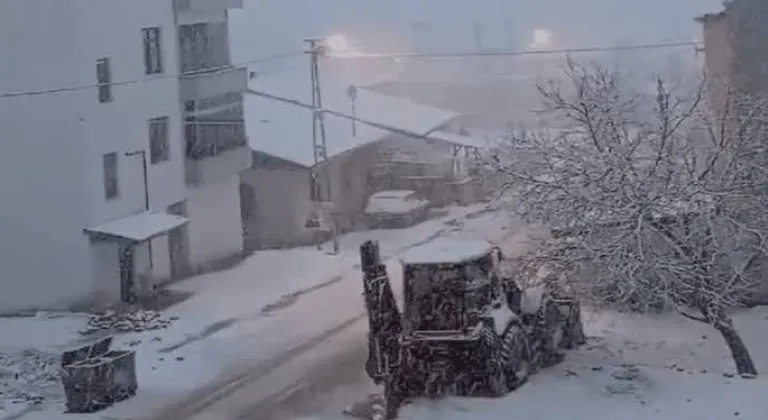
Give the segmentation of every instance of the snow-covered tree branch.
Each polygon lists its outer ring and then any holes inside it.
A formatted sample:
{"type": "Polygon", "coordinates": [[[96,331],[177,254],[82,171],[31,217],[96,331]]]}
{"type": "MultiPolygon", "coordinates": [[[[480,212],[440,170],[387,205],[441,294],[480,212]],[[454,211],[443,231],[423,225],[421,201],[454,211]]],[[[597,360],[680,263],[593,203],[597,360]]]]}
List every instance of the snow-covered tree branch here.
{"type": "Polygon", "coordinates": [[[594,304],[615,305],[641,310],[672,308],[687,317],[713,325],[723,336],[733,354],[739,373],[756,374],[755,367],[728,314],[728,310],[749,300],[766,274],[768,251],[768,150],[768,103],[732,96],[726,109],[715,116],[706,107],[704,84],[687,93],[672,88],[660,78],[655,81],[655,94],[634,91],[621,73],[569,63],[565,80],[538,86],[553,127],[515,135],[494,160],[495,170],[502,171],[516,195],[514,210],[528,222],[551,228],[552,234],[540,242],[539,252],[531,257],[567,272],[573,287],[594,304]]]}

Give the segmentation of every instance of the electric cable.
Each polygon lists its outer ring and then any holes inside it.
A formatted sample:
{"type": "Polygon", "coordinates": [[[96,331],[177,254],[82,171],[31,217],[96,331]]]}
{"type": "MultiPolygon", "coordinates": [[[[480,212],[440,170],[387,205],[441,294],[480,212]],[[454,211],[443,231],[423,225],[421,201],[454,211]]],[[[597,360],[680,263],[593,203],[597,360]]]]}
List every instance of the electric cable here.
{"type": "MultiPolygon", "coordinates": [[[[631,51],[657,49],[676,48],[688,46],[697,46],[701,44],[694,42],[679,42],[675,43],[649,44],[603,47],[593,47],[519,51],[477,51],[434,53],[370,53],[336,54],[330,56],[341,58],[454,58],[489,57],[524,56],[537,55],[568,54],[577,54],[593,52],[624,51],[631,51]]],[[[106,84],[97,83],[56,88],[13,92],[0,92],[0,99],[26,96],[30,96],[68,92],[97,88],[103,85],[116,86],[127,85],[173,79],[198,74],[207,74],[239,67],[274,61],[305,55],[306,51],[273,55],[235,64],[208,69],[197,72],[181,73],[121,81],[117,81],[106,84]]]]}

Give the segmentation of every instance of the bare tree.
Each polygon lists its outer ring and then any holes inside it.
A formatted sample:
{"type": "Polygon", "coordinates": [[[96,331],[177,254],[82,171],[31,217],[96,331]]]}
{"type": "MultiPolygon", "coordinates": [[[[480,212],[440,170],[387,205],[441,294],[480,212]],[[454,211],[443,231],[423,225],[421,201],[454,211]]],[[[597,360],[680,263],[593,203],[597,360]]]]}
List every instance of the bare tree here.
{"type": "Polygon", "coordinates": [[[714,119],[704,105],[704,84],[686,95],[670,88],[660,77],[655,82],[655,94],[633,91],[618,72],[568,63],[564,80],[538,86],[547,112],[558,127],[517,134],[504,148],[505,154],[494,158],[494,169],[502,171],[516,195],[514,208],[526,221],[553,229],[532,258],[546,261],[550,267],[560,266],[573,280],[572,288],[593,299],[593,304],[608,304],[647,310],[654,306],[672,308],[689,319],[709,324],[722,334],[740,374],[757,374],[755,366],[727,311],[749,299],[768,267],[768,215],[768,180],[766,144],[768,127],[764,118],[768,109],[762,102],[733,99],[727,109],[714,119]]]}

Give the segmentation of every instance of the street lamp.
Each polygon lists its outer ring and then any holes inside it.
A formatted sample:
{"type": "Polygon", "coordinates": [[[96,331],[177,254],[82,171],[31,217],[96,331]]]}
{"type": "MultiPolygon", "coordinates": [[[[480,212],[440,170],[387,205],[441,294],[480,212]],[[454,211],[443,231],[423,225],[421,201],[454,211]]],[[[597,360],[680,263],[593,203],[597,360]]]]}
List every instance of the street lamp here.
{"type": "MultiPolygon", "coordinates": [[[[127,152],[125,154],[126,157],[133,157],[137,156],[141,157],[142,165],[143,176],[144,196],[144,207],[147,212],[151,209],[150,208],[148,178],[147,159],[145,150],[137,150],[133,151],[127,152]]],[[[149,260],[149,265],[150,269],[153,269],[153,256],[151,238],[147,243],[148,248],[149,260]]]]}

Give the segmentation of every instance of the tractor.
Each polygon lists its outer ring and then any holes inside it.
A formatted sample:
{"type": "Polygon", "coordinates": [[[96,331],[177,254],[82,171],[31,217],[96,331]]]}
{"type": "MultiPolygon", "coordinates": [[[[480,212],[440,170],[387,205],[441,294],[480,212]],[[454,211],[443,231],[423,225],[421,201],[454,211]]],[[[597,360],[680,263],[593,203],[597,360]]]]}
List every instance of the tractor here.
{"type": "Polygon", "coordinates": [[[562,349],[576,347],[584,342],[579,303],[547,283],[522,290],[515,281],[502,275],[500,265],[504,257],[499,249],[484,241],[460,241],[441,238],[411,249],[401,256],[403,271],[403,299],[402,312],[398,307],[377,242],[367,241],[360,248],[365,304],[369,319],[369,352],[365,371],[376,384],[384,386],[385,418],[395,418],[400,406],[412,398],[449,396],[502,396],[524,383],[530,374],[540,367],[550,366],[563,359],[562,349]]]}

